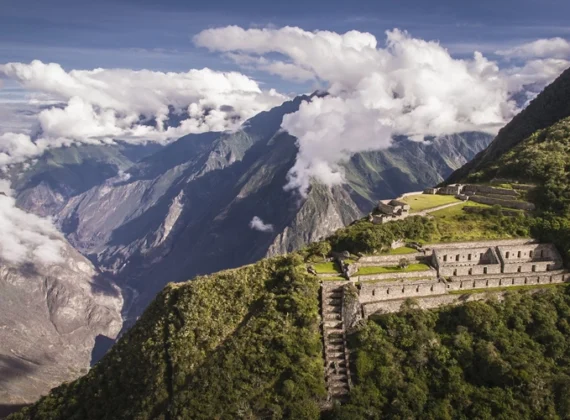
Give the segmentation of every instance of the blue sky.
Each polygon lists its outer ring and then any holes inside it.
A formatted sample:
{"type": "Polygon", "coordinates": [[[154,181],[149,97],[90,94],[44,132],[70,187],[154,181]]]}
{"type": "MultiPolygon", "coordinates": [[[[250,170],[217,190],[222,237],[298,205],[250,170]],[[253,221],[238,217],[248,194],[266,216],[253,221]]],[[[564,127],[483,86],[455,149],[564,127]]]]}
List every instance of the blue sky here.
{"type": "MultiPolygon", "coordinates": [[[[352,29],[371,32],[382,42],[385,30],[396,27],[407,30],[415,37],[439,40],[456,56],[471,55],[476,48],[489,56],[497,49],[537,39],[558,36],[570,39],[570,0],[492,0],[469,1],[445,0],[404,0],[392,1],[354,0],[350,1],[302,0],[275,1],[259,0],[238,1],[232,0],[202,1],[166,0],[162,1],[136,0],[71,1],[67,0],[0,0],[0,63],[15,61],[28,62],[34,59],[59,63],[66,69],[89,69],[97,67],[117,67],[177,71],[206,67],[218,70],[237,70],[237,65],[216,54],[192,46],[191,37],[203,29],[233,24],[248,27],[283,26],[288,25],[299,26],[306,30],[324,29],[342,33],[352,29]]],[[[298,88],[266,74],[252,74],[257,79],[287,92],[298,88]]]]}

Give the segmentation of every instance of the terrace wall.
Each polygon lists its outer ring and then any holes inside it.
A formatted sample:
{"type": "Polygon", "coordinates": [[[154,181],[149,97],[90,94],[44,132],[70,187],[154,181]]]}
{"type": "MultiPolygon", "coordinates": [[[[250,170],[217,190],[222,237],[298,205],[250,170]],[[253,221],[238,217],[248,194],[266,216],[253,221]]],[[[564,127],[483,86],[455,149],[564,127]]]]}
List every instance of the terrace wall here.
{"type": "Polygon", "coordinates": [[[355,276],[351,276],[350,280],[352,281],[363,282],[379,280],[401,279],[418,278],[437,278],[437,271],[433,269],[428,269],[430,270],[420,271],[401,272],[393,273],[384,273],[364,275],[355,276]]]}
{"type": "Polygon", "coordinates": [[[358,261],[358,265],[363,266],[390,266],[397,265],[402,258],[407,258],[410,262],[417,261],[423,261],[425,257],[424,253],[417,252],[415,253],[392,255],[372,256],[368,256],[360,257],[358,261]]]}

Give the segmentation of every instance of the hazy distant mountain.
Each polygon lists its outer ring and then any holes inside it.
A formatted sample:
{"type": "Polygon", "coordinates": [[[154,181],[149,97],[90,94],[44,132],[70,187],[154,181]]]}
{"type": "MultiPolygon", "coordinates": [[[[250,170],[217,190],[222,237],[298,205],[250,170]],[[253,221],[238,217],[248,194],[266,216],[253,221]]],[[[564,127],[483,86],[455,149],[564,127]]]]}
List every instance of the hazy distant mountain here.
{"type": "Polygon", "coordinates": [[[106,148],[102,147],[75,148],[78,164],[69,163],[69,150],[53,153],[15,184],[19,205],[38,214],[53,214],[72,245],[89,258],[103,271],[112,276],[124,291],[128,303],[124,311],[125,316],[136,316],[167,282],[185,280],[201,273],[207,273],[256,261],[264,256],[287,252],[326,235],[368,212],[378,199],[391,197],[438,183],[489,144],[490,136],[479,133],[466,133],[438,138],[428,142],[415,142],[399,138],[390,150],[355,155],[345,166],[348,184],[331,188],[315,184],[304,199],[296,192],[283,190],[288,170],[293,166],[297,152],[296,139],[279,129],[283,116],[298,109],[300,103],[309,97],[303,96],[252,118],[234,133],[208,133],[186,136],[134,163],[123,147],[106,148]],[[262,232],[250,228],[249,223],[255,215],[274,228],[270,231],[262,232]],[[64,162],[56,164],[58,153],[65,154],[64,162]]]}

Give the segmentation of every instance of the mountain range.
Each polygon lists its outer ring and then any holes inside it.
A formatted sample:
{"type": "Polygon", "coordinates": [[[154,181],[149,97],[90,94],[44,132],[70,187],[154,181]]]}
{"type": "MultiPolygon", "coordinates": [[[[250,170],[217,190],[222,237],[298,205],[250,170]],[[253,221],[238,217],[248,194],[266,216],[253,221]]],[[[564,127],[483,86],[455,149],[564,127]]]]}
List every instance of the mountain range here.
{"type": "Polygon", "coordinates": [[[7,309],[0,308],[2,326],[14,321],[12,306],[17,302],[35,302],[43,309],[18,315],[25,325],[45,325],[57,314],[53,341],[34,345],[34,328],[22,337],[15,330],[0,345],[0,354],[7,355],[4,364],[10,375],[0,396],[0,404],[21,404],[33,401],[57,383],[74,379],[101,356],[119,332],[121,316],[126,331],[167,283],[184,281],[199,275],[252,263],[265,257],[285,254],[324,237],[370,212],[377,201],[437,184],[484,149],[491,140],[490,134],[471,132],[439,137],[419,142],[397,137],[390,149],[356,154],[343,164],[347,183],[332,188],[314,182],[306,197],[283,188],[297,154],[296,139],[280,129],[283,116],[296,110],[310,96],[300,96],[249,120],[236,132],[194,134],[185,136],[166,146],[151,144],[131,145],[119,142],[112,145],[82,145],[50,150],[34,162],[13,166],[8,174],[18,206],[29,212],[52,218],[67,240],[66,251],[71,255],[55,274],[43,267],[18,271],[19,281],[32,284],[37,296],[25,289],[14,289],[10,282],[2,283],[2,293],[9,293],[14,297],[7,309]],[[67,373],[49,354],[37,356],[35,350],[61,351],[81,346],[67,373]],[[79,320],[71,308],[83,298],[86,306],[108,308],[107,316],[79,320]],[[103,280],[113,292],[100,294],[97,289],[71,285],[74,272],[78,286],[103,280]],[[80,337],[60,328],[58,323],[79,323],[87,333],[80,337]],[[27,371],[21,360],[29,360],[37,369],[38,382],[32,376],[13,373],[27,371]],[[253,229],[250,224],[254,216],[266,223],[262,231],[253,229]],[[14,347],[18,348],[18,361],[9,355],[14,347]],[[48,276],[54,284],[45,284],[48,276]]]}

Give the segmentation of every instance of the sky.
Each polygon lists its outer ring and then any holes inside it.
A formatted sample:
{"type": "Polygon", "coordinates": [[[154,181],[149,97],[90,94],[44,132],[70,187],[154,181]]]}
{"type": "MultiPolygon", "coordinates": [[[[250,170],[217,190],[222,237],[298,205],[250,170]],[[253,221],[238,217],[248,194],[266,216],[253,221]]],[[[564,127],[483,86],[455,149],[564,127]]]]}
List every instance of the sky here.
{"type": "MultiPolygon", "coordinates": [[[[177,0],[154,1],[144,0],[100,0],[96,1],[72,0],[0,0],[0,62],[28,62],[34,59],[59,63],[66,69],[90,69],[98,67],[120,67],[169,71],[179,71],[195,68],[209,67],[224,71],[237,69],[233,63],[192,44],[192,36],[207,28],[235,25],[244,27],[299,26],[306,30],[328,30],[341,33],[356,29],[382,38],[385,31],[395,28],[403,29],[422,39],[438,40],[457,56],[470,55],[475,49],[488,53],[539,38],[570,37],[570,3],[566,0],[491,0],[469,1],[443,0],[355,0],[351,1],[321,0],[290,0],[286,1],[242,0],[193,1],[177,0]]],[[[259,72],[253,74],[257,80],[268,83],[282,91],[298,92],[305,88],[259,72]]]]}
{"type": "MultiPolygon", "coordinates": [[[[238,129],[249,118],[299,94],[322,90],[329,96],[316,96],[282,119],[281,128],[297,138],[298,155],[283,188],[304,196],[314,181],[331,186],[345,182],[342,163],[355,153],[389,148],[395,135],[404,135],[413,141],[465,131],[495,133],[570,65],[570,0],[490,0],[468,1],[446,0],[348,0],[229,1],[139,0],[0,0],[0,172],[20,163],[31,163],[47,150],[77,144],[110,144],[118,140],[134,143],[157,142],[165,145],[187,134],[238,129]]],[[[51,223],[32,218],[37,229],[26,233],[0,226],[0,235],[11,235],[11,244],[22,245],[12,260],[22,261],[39,253],[50,258],[59,245],[50,243],[51,223]]],[[[26,217],[8,195],[1,196],[4,219],[26,221],[26,217]]],[[[251,228],[269,232],[272,226],[254,217],[251,228]]],[[[0,242],[0,258],[9,258],[9,249],[0,242]]]]}

